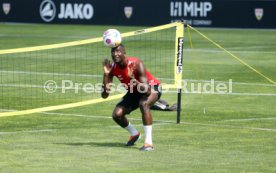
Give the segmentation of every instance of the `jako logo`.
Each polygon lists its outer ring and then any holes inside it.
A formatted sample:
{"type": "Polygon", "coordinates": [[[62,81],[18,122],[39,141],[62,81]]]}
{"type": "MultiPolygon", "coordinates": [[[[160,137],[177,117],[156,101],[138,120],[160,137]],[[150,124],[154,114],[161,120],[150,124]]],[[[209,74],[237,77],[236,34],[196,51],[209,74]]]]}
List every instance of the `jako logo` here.
{"type": "MultiPolygon", "coordinates": [[[[75,4],[69,3],[60,3],[60,11],[57,17],[60,19],[84,19],[88,20],[92,18],[94,14],[94,10],[92,5],[88,3],[84,4],[80,4],[74,3],[75,4]]],[[[40,13],[41,17],[45,22],[49,22],[53,20],[55,18],[56,14],[56,9],[55,5],[52,0],[45,0],[41,3],[40,8],[40,13]]]]}
{"type": "Polygon", "coordinates": [[[40,15],[42,19],[46,22],[48,22],[52,21],[55,17],[56,11],[56,7],[54,3],[52,2],[54,1],[49,0],[45,0],[41,3],[40,8],[40,15]]]}
{"type": "Polygon", "coordinates": [[[61,3],[60,6],[60,13],[58,14],[58,18],[61,19],[84,19],[88,20],[92,18],[94,13],[94,10],[92,5],[87,3],[85,4],[78,4],[74,3],[73,5],[70,3],[64,4],[66,3],[61,3]]]}

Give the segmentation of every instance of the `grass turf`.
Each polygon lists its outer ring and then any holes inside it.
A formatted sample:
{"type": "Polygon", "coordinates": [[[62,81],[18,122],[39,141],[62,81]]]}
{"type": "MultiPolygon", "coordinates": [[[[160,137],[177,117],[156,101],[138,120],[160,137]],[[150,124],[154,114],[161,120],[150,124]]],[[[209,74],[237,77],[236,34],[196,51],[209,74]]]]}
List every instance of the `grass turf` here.
{"type": "MultiPolygon", "coordinates": [[[[155,146],[155,152],[141,152],[137,149],[143,144],[143,140],[138,141],[136,146],[128,148],[123,145],[129,137],[126,131],[116,126],[110,117],[116,101],[45,113],[39,113],[25,116],[1,117],[0,126],[0,172],[7,172],[165,172],[275,172],[276,150],[276,110],[275,87],[258,75],[237,62],[224,52],[217,49],[207,41],[192,32],[193,49],[189,48],[188,38],[185,42],[184,63],[184,78],[196,80],[196,84],[201,80],[209,80],[224,81],[233,80],[233,93],[244,94],[244,95],[182,94],[182,103],[181,124],[175,124],[176,118],[176,112],[167,112],[153,111],[154,126],[153,131],[153,139],[155,146]]],[[[275,30],[246,30],[224,29],[199,29],[205,34],[275,81],[276,72],[275,63],[276,37],[275,30]]],[[[1,36],[0,45],[1,49],[41,45],[97,37],[106,29],[114,26],[83,26],[61,25],[22,25],[12,24],[1,24],[1,36]]],[[[13,98],[18,94],[12,91],[4,93],[2,88],[1,99],[1,105],[3,109],[15,103],[24,108],[39,106],[35,99],[29,103],[22,103],[20,99],[24,94],[19,95],[17,100],[7,100],[9,96],[13,98]]],[[[90,96],[83,94],[78,97],[72,97],[70,92],[68,97],[55,96],[51,97],[44,95],[46,99],[43,103],[51,105],[88,99],[97,95],[90,96]]],[[[139,130],[143,132],[140,113],[137,109],[129,117],[139,130]]],[[[161,96],[171,103],[176,101],[176,93],[168,93],[161,96]]],[[[117,26],[122,32],[140,29],[142,28],[117,26]]],[[[147,67],[154,69],[156,62],[147,60],[147,67]]],[[[52,63],[54,72],[59,73],[59,63],[52,63]]],[[[74,59],[61,68],[70,69],[74,63],[74,59]]],[[[80,64],[86,66],[85,54],[81,56],[80,64]]],[[[75,71],[79,73],[100,72],[100,69],[93,71],[75,71]]],[[[2,85],[10,79],[1,79],[2,85]]],[[[42,77],[36,80],[43,81],[47,79],[42,77]]],[[[162,63],[168,63],[168,59],[164,59],[162,63]]],[[[36,67],[31,67],[27,69],[32,71],[36,67]]],[[[92,79],[85,77],[84,82],[92,79]]],[[[2,60],[2,64],[9,63],[2,60]]],[[[58,51],[55,56],[59,57],[58,51]]],[[[25,60],[19,63],[24,64],[25,60]]]]}

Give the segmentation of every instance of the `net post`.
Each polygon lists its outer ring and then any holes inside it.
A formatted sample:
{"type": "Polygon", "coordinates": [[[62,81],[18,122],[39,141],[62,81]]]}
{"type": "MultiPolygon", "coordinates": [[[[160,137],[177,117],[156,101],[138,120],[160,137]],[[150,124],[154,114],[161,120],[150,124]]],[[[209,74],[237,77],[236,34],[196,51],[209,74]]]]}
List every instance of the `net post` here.
{"type": "Polygon", "coordinates": [[[177,93],[177,124],[180,124],[180,120],[181,106],[181,97],[182,89],[176,89],[178,90],[177,93]]]}
{"type": "Polygon", "coordinates": [[[182,84],[182,80],[183,64],[182,66],[183,58],[183,53],[184,35],[184,23],[181,22],[180,21],[176,27],[176,31],[175,46],[175,83],[177,90],[177,124],[180,124],[181,106],[181,102],[182,84]]]}

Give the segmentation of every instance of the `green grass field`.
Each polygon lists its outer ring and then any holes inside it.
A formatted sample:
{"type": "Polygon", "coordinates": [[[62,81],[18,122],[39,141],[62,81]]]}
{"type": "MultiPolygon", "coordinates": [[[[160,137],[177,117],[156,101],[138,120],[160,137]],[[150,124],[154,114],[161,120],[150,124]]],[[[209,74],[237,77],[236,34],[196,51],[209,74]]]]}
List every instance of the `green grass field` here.
{"type": "MultiPolygon", "coordinates": [[[[153,130],[153,141],[156,149],[151,152],[141,152],[137,149],[143,145],[143,138],[133,147],[123,146],[129,136],[127,132],[116,125],[111,118],[111,113],[118,100],[68,109],[19,116],[5,117],[0,117],[0,172],[122,172],[232,172],[276,172],[276,86],[243,65],[223,51],[217,48],[209,42],[194,32],[191,32],[193,49],[191,49],[187,32],[185,32],[184,55],[184,78],[188,83],[188,90],[191,91],[191,83],[197,86],[213,79],[215,83],[228,82],[231,78],[233,82],[232,94],[208,94],[182,93],[182,102],[181,124],[176,124],[176,112],[152,111],[154,121],[153,130]]],[[[101,56],[108,56],[108,51],[101,54],[101,43],[96,48],[90,47],[77,47],[70,53],[71,49],[56,50],[47,53],[52,55],[50,59],[46,57],[44,52],[20,54],[16,56],[0,56],[1,70],[0,106],[1,112],[15,109],[20,110],[45,106],[62,104],[97,98],[99,94],[88,95],[83,93],[76,95],[72,91],[66,94],[48,95],[40,92],[41,88],[20,87],[16,90],[3,85],[14,81],[20,85],[24,84],[41,85],[48,79],[60,80],[64,78],[86,82],[101,82],[101,77],[92,78],[85,76],[68,76],[63,73],[72,70],[74,74],[94,74],[101,75],[101,59],[92,60],[87,56],[95,52],[101,56]],[[49,71],[64,74],[47,76],[49,71]],[[79,52],[77,60],[71,57],[75,52],[79,52]],[[17,71],[6,76],[7,72],[17,71]],[[21,73],[22,69],[29,73],[21,73]],[[82,53],[86,51],[90,54],[82,53]]],[[[272,80],[276,82],[276,30],[214,29],[205,29],[201,28],[198,30],[206,35],[272,80]]],[[[59,43],[102,36],[103,31],[114,26],[50,25],[16,24],[0,24],[0,49],[6,49],[59,43]]],[[[152,73],[164,78],[169,83],[173,67],[169,66],[174,61],[167,56],[175,49],[161,46],[171,43],[170,37],[157,43],[149,40],[143,44],[155,46],[146,49],[150,54],[143,53],[142,56],[150,56],[143,60],[152,73]],[[158,59],[152,58],[156,54],[158,59]]],[[[138,129],[143,132],[140,111],[136,110],[128,116],[138,129]]],[[[176,93],[163,93],[162,98],[166,100],[171,104],[176,102],[176,93]]],[[[122,32],[137,30],[145,27],[130,27],[116,26],[122,32]]],[[[131,50],[130,53],[139,55],[140,48],[138,44],[138,51],[131,50]]]]}

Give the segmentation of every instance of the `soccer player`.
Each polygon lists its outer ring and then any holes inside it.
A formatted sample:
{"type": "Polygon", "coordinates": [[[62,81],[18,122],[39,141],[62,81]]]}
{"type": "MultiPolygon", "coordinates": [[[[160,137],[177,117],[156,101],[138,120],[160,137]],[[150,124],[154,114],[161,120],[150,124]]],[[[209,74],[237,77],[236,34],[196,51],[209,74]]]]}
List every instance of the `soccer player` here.
{"type": "Polygon", "coordinates": [[[111,49],[112,63],[106,58],[103,62],[103,68],[104,72],[103,85],[102,98],[108,98],[111,87],[110,88],[113,78],[113,76],[117,77],[127,90],[127,92],[122,99],[116,106],[113,111],[112,117],[115,122],[130,133],[131,136],[125,146],[133,146],[136,141],[140,138],[140,132],[127,120],[126,115],[139,107],[141,111],[144,128],[145,136],[145,140],[144,145],[139,149],[142,151],[148,151],[153,150],[152,135],[152,118],[150,108],[161,96],[161,86],[159,81],[148,72],[143,63],[140,59],[133,57],[127,56],[124,45],[120,44],[119,46],[111,49]]]}

